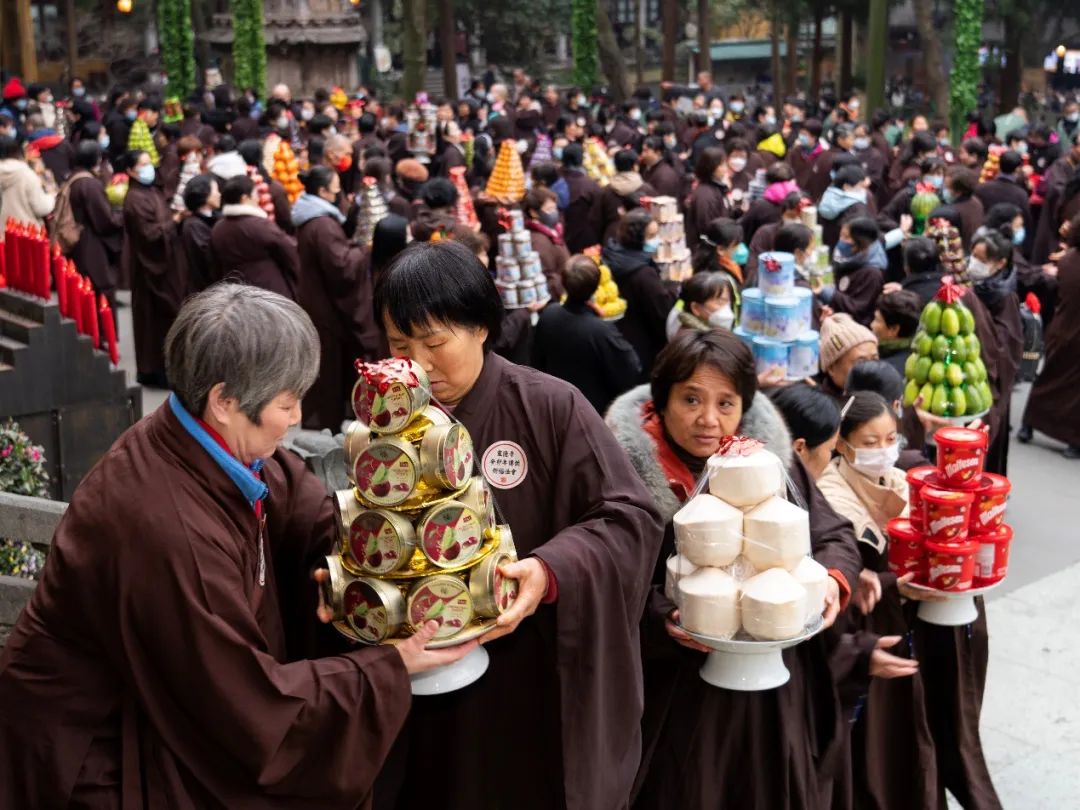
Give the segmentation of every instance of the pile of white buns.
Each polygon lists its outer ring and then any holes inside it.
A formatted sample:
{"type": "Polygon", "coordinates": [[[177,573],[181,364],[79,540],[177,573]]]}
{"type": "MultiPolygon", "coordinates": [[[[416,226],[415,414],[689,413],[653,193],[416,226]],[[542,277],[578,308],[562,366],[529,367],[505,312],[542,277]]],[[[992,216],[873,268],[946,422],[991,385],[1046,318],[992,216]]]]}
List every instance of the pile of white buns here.
{"type": "Polygon", "coordinates": [[[823,611],[829,573],[810,557],[809,513],[777,494],[783,492],[784,472],[779,458],[752,440],[736,439],[707,461],[708,492],[695,496],[673,517],[677,554],[667,561],[666,593],[679,607],[681,625],[687,630],[717,639],[732,639],[742,630],[754,639],[771,641],[798,637],[823,611]]]}

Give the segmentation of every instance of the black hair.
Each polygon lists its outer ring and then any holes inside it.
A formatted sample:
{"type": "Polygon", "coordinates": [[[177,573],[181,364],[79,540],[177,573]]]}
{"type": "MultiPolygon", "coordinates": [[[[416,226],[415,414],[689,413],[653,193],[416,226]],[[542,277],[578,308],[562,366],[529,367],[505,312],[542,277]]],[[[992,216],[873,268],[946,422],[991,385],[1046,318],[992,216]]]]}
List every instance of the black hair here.
{"type": "Polygon", "coordinates": [[[577,167],[581,167],[583,163],[583,148],[581,144],[577,143],[569,143],[564,147],[561,160],[564,167],[570,168],[577,167]]]}
{"type": "Polygon", "coordinates": [[[330,117],[323,114],[316,114],[307,123],[307,130],[313,135],[322,135],[335,124],[330,117]]]}
{"type": "Polygon", "coordinates": [[[558,169],[555,163],[551,162],[541,162],[532,166],[530,173],[534,186],[540,185],[549,189],[559,180],[558,169]]]}
{"type": "Polygon", "coordinates": [[[316,165],[322,162],[325,151],[325,140],[318,136],[314,136],[309,139],[307,146],[308,152],[308,161],[310,165],[316,165]]]}
{"type": "Polygon", "coordinates": [[[807,132],[815,138],[819,138],[821,136],[823,129],[822,123],[817,118],[807,118],[799,125],[799,129],[807,132]]]}
{"type": "Polygon", "coordinates": [[[365,134],[370,134],[375,132],[377,127],[377,120],[374,114],[370,112],[364,112],[357,121],[358,132],[365,134]]]}
{"type": "Polygon", "coordinates": [[[632,250],[641,250],[644,244],[646,231],[653,219],[650,213],[644,208],[636,208],[623,215],[617,227],[617,239],[622,246],[632,250]]]}
{"type": "Polygon", "coordinates": [[[248,139],[241,142],[236,148],[238,152],[248,166],[253,166],[260,167],[263,155],[261,142],[254,139],[248,139]]]}
{"type": "Polygon", "coordinates": [[[592,258],[582,255],[575,255],[568,260],[562,274],[562,279],[568,302],[581,304],[587,301],[596,291],[599,285],[600,277],[600,269],[592,258]]]}
{"type": "Polygon", "coordinates": [[[934,208],[927,217],[927,221],[932,223],[935,219],[941,219],[945,220],[958,229],[959,229],[962,222],[960,212],[954,205],[948,204],[943,204],[934,208]]]}
{"type": "Polygon", "coordinates": [[[704,149],[697,160],[694,169],[694,173],[699,182],[705,183],[713,179],[714,174],[717,168],[723,165],[726,161],[726,154],[724,148],[717,146],[712,146],[704,149]]]}
{"type": "Polygon", "coordinates": [[[709,365],[730,379],[741,398],[743,414],[751,408],[757,388],[757,378],[753,356],[749,347],[742,339],[727,330],[684,330],[678,333],[657,356],[652,370],[650,386],[652,399],[656,410],[661,413],[666,409],[674,385],[689,379],[700,366],[709,365]]]}
{"type": "Polygon", "coordinates": [[[425,182],[418,191],[418,198],[431,209],[449,208],[457,204],[459,197],[459,192],[452,182],[446,178],[436,177],[425,182]]]}
{"type": "Polygon", "coordinates": [[[886,402],[891,403],[902,398],[904,386],[903,376],[892,364],[883,360],[866,359],[856,363],[849,372],[845,385],[845,394],[852,395],[858,392],[874,392],[881,396],[886,402]]]}
{"type": "Polygon", "coordinates": [[[775,387],[767,393],[786,421],[793,440],[803,438],[808,449],[812,450],[822,445],[838,433],[840,425],[840,409],[834,398],[817,387],[800,382],[787,386],[775,387]]]}
{"type": "Polygon", "coordinates": [[[873,131],[878,131],[885,125],[891,122],[892,117],[888,111],[881,109],[876,109],[870,119],[870,125],[873,131]]]}
{"type": "Polygon", "coordinates": [[[365,160],[363,176],[375,178],[376,182],[380,187],[383,186],[391,175],[392,167],[390,160],[384,156],[380,156],[365,160]]]}
{"type": "Polygon", "coordinates": [[[371,262],[373,278],[377,281],[393,260],[408,245],[408,219],[395,214],[387,214],[374,226],[371,253],[371,262]]]}
{"type": "MultiPolygon", "coordinates": [[[[147,154],[146,150],[140,149],[132,149],[125,152],[120,159],[120,164],[117,168],[126,171],[130,171],[134,170],[142,154],[147,154]]],[[[1,150],[0,157],[3,157],[1,150]]]]}
{"type": "Polygon", "coordinates": [[[940,158],[936,156],[924,157],[919,161],[918,166],[920,173],[924,175],[945,168],[945,162],[940,158]]]}
{"type": "Polygon", "coordinates": [[[254,191],[254,181],[245,174],[235,176],[228,179],[223,186],[221,195],[223,205],[239,204],[242,197],[246,196],[250,197],[254,191]]]}
{"type": "Polygon", "coordinates": [[[939,249],[937,243],[929,237],[920,236],[910,238],[904,242],[903,251],[904,265],[908,274],[925,273],[937,271],[939,264],[939,249]]]}
{"type": "Polygon", "coordinates": [[[308,171],[302,174],[301,178],[305,192],[312,195],[317,195],[319,191],[329,187],[336,173],[333,168],[322,165],[316,165],[311,167],[308,171]]]}
{"type": "Polygon", "coordinates": [[[779,229],[774,239],[773,249],[780,252],[793,253],[797,250],[807,251],[813,239],[813,233],[806,225],[796,222],[789,222],[779,229]]]}
{"type": "Polygon", "coordinates": [[[543,205],[550,200],[557,200],[556,196],[550,189],[540,186],[535,186],[526,193],[521,202],[521,209],[526,216],[533,212],[539,213],[543,205]]]}
{"type": "Polygon", "coordinates": [[[947,172],[947,182],[955,194],[960,197],[968,197],[972,195],[978,182],[978,178],[974,171],[964,166],[957,165],[950,168],[947,172]]]}
{"type": "Polygon", "coordinates": [[[1027,136],[1025,129],[1017,129],[1009,132],[1004,139],[1006,144],[1016,141],[1025,141],[1027,136]]]}
{"type": "Polygon", "coordinates": [[[216,153],[221,153],[233,151],[237,150],[237,142],[233,136],[226,134],[219,135],[215,146],[216,153]]]}
{"type": "Polygon", "coordinates": [[[1000,156],[999,163],[1000,173],[1008,175],[1014,174],[1018,170],[1022,163],[1022,158],[1019,153],[1011,150],[1005,152],[1000,156]]]}
{"type": "Polygon", "coordinates": [[[907,166],[911,165],[925,154],[933,152],[936,152],[937,145],[936,140],[930,132],[924,131],[920,131],[915,133],[910,140],[905,146],[900,156],[901,165],[907,166]]]}
{"type": "Polygon", "coordinates": [[[842,188],[845,186],[851,186],[860,184],[865,181],[867,176],[863,167],[859,164],[850,164],[839,169],[836,173],[833,185],[838,188],[842,188]]]}
{"type": "Polygon", "coordinates": [[[1014,204],[1006,202],[994,204],[986,213],[983,224],[987,228],[999,231],[1009,239],[1013,238],[1012,222],[1019,216],[1023,216],[1020,208],[1014,204]]]}
{"type": "Polygon", "coordinates": [[[685,311],[689,312],[689,305],[693,303],[702,304],[721,295],[726,287],[731,302],[733,306],[736,300],[736,294],[732,282],[732,278],[728,273],[721,271],[695,272],[688,281],[683,283],[680,293],[680,298],[686,306],[685,311]]]}
{"type": "Polygon", "coordinates": [[[846,439],[860,427],[885,413],[892,415],[895,421],[895,416],[890,403],[878,393],[872,390],[860,390],[850,395],[842,409],[843,413],[840,426],[840,436],[846,439]]]}
{"type": "Polygon", "coordinates": [[[662,136],[658,134],[654,134],[643,139],[642,144],[642,149],[649,148],[651,151],[663,154],[665,149],[662,136]]]}
{"type": "Polygon", "coordinates": [[[961,144],[962,148],[967,152],[978,157],[980,162],[985,162],[988,153],[988,149],[985,143],[980,138],[967,138],[961,144]]]}
{"type": "Polygon", "coordinates": [[[767,169],[765,177],[767,183],[770,184],[789,181],[794,179],[794,172],[790,165],[786,162],[778,161],[767,169]]]}
{"type": "Polygon", "coordinates": [[[79,142],[76,148],[75,159],[74,163],[77,168],[92,171],[96,169],[101,162],[102,152],[101,146],[96,139],[84,139],[79,142]]]}
{"type": "Polygon", "coordinates": [[[846,223],[850,235],[858,250],[864,249],[880,238],[880,232],[874,219],[869,217],[858,217],[846,223]]]}
{"type": "Polygon", "coordinates": [[[779,206],[782,213],[797,210],[801,210],[804,197],[801,192],[789,192],[781,201],[779,206]]]}
{"type": "Polygon", "coordinates": [[[207,204],[215,178],[209,174],[200,174],[190,179],[185,186],[183,197],[183,201],[186,208],[193,213],[197,212],[200,208],[207,204]]]}
{"type": "Polygon", "coordinates": [[[0,139],[0,159],[14,159],[12,158],[23,159],[22,151],[17,141],[13,138],[9,136],[2,136],[0,139]]]}
{"type": "Polygon", "coordinates": [[[710,221],[700,235],[698,244],[693,246],[692,269],[695,274],[719,270],[716,252],[717,248],[725,248],[742,241],[743,235],[742,227],[733,220],[725,217],[719,217],[710,221]]]}
{"type": "Polygon", "coordinates": [[[898,290],[898,291],[882,294],[875,305],[887,326],[899,326],[899,338],[909,338],[913,336],[917,329],[923,305],[921,297],[916,293],[910,290],[898,290]]]}
{"type": "Polygon", "coordinates": [[[161,113],[161,104],[155,99],[151,97],[147,97],[138,102],[137,107],[138,110],[148,110],[161,113]]]}
{"type": "Polygon", "coordinates": [[[853,137],[854,133],[853,127],[849,124],[844,123],[836,125],[833,130],[833,142],[838,143],[841,138],[853,137]]]}
{"type": "Polygon", "coordinates": [[[638,160],[638,153],[631,149],[623,149],[616,152],[613,159],[614,167],[617,172],[629,172],[634,170],[638,160]]]}
{"type": "Polygon", "coordinates": [[[989,231],[978,234],[972,241],[971,253],[978,244],[984,244],[988,261],[998,261],[1004,259],[1011,262],[1013,247],[1012,241],[998,231],[989,231]]]}
{"type": "Polygon", "coordinates": [[[406,335],[412,336],[414,329],[433,322],[487,329],[486,349],[498,339],[504,310],[502,301],[491,276],[475,255],[466,246],[448,240],[436,242],[414,243],[396,256],[377,285],[374,298],[374,311],[377,319],[387,319],[406,335]]]}

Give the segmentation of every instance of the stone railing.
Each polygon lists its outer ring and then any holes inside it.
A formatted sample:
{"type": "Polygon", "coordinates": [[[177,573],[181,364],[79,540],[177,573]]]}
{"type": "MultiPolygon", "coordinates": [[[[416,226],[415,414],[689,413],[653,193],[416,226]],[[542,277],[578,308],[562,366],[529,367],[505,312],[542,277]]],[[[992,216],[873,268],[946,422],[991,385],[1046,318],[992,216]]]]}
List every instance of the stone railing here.
{"type": "MultiPolygon", "coordinates": [[[[57,525],[67,507],[67,503],[0,492],[0,537],[22,540],[46,551],[57,525]]],[[[4,644],[21,611],[36,587],[36,580],[0,575],[0,648],[4,644]]]]}

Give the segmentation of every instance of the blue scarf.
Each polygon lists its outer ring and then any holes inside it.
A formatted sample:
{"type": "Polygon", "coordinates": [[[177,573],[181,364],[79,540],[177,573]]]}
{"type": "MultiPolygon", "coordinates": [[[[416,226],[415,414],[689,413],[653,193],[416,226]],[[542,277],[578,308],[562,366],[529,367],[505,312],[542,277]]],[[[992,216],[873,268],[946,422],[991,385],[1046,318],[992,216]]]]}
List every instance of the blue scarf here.
{"type": "Polygon", "coordinates": [[[184,428],[203,448],[236,485],[250,505],[254,508],[257,502],[265,499],[269,493],[268,486],[257,476],[263,465],[263,459],[258,459],[249,467],[245,465],[221,446],[182,405],[175,393],[170,393],[168,403],[173,413],[184,428]]]}

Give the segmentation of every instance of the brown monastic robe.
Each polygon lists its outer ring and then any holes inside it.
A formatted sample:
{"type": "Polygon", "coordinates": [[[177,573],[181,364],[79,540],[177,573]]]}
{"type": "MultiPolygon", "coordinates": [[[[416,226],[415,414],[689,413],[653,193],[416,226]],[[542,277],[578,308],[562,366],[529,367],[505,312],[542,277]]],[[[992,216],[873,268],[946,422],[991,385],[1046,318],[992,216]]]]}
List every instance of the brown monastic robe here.
{"type": "Polygon", "coordinates": [[[131,178],[123,206],[124,238],[122,254],[123,276],[130,279],[132,291],[132,309],[137,369],[140,374],[164,374],[164,339],[184,297],[187,284],[183,264],[179,256],[175,226],[162,192],[155,186],[147,186],[131,178]]]}
{"type": "Polygon", "coordinates": [[[235,483],[183,427],[167,404],[126,432],[81,483],[59,526],[40,582],[0,658],[0,808],[144,808],[262,810],[269,808],[356,808],[366,806],[374,776],[408,712],[411,687],[400,655],[390,647],[358,650],[334,657],[304,660],[317,625],[309,570],[330,548],[335,531],[334,511],[321,483],[292,455],[279,449],[265,464],[265,585],[260,580],[260,520],[235,483]]]}
{"type": "Polygon", "coordinates": [[[100,179],[87,173],[70,177],[70,205],[75,221],[82,226],[80,237],[71,255],[80,273],[89,277],[96,291],[106,296],[115,312],[115,291],[118,281],[117,263],[121,251],[123,236],[123,213],[111,207],[100,179]]]}
{"type": "Polygon", "coordinates": [[[493,489],[498,515],[510,525],[519,555],[539,557],[556,577],[558,593],[555,604],[543,604],[510,635],[488,644],[490,668],[475,685],[445,695],[414,698],[410,719],[376,787],[376,808],[410,809],[431,806],[446,810],[613,810],[625,808],[640,758],[642,691],[638,625],[662,531],[650,498],[626,457],[593,408],[574,387],[488,353],[478,381],[453,412],[470,431],[482,469],[484,454],[510,451],[509,460],[522,462],[513,488],[493,489]]]}

